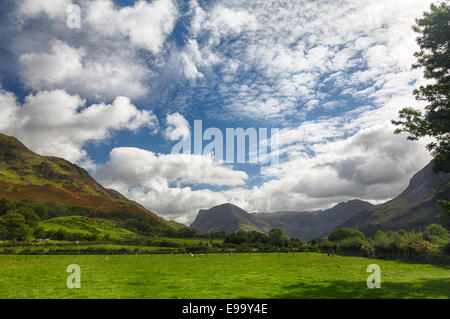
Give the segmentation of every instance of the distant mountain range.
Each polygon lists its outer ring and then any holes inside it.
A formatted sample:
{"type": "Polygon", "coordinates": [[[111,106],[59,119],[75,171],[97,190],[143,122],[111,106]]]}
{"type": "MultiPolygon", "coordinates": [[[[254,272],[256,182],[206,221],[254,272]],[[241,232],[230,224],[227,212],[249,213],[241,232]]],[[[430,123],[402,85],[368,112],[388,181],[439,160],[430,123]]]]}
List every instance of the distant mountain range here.
{"type": "Polygon", "coordinates": [[[407,188],[398,196],[387,202],[369,209],[361,211],[355,214],[339,227],[350,227],[359,229],[366,234],[372,235],[378,230],[390,230],[403,229],[407,230],[424,229],[428,224],[437,223],[447,226],[448,221],[442,217],[443,208],[438,205],[437,200],[441,199],[450,200],[450,174],[441,174],[437,175],[432,172],[433,164],[431,161],[427,166],[413,176],[407,188]]]}
{"type": "Polygon", "coordinates": [[[374,207],[371,203],[359,200],[350,200],[352,201],[342,202],[329,209],[309,212],[282,212],[255,214],[256,216],[265,220],[269,226],[264,229],[266,232],[275,227],[283,228],[289,237],[298,238],[303,240],[307,240],[327,234],[354,215],[362,211],[374,207]]]}
{"type": "Polygon", "coordinates": [[[139,204],[128,199],[116,191],[104,188],[82,168],[63,159],[55,157],[38,155],[30,150],[14,137],[0,134],[0,198],[16,201],[25,199],[40,202],[55,202],[67,206],[77,206],[91,208],[106,212],[119,211],[138,213],[149,219],[156,228],[165,229],[179,229],[187,226],[172,221],[168,221],[154,213],[149,211],[139,204]]]}
{"type": "Polygon", "coordinates": [[[230,203],[219,205],[206,210],[200,210],[194,222],[190,226],[204,233],[224,230],[227,234],[240,230],[266,233],[275,227],[283,228],[286,234],[290,237],[306,240],[326,234],[355,214],[368,208],[373,207],[370,203],[358,200],[354,200],[339,204],[330,209],[310,212],[292,212],[258,213],[249,213],[242,209],[230,203]]]}
{"type": "Polygon", "coordinates": [[[435,175],[432,171],[432,162],[413,176],[407,189],[398,196],[383,204],[374,206],[370,203],[359,200],[353,200],[341,203],[329,209],[309,212],[300,212],[250,213],[232,204],[224,204],[205,210],[200,210],[195,220],[191,226],[203,233],[222,230],[228,233],[240,230],[249,231],[256,231],[266,233],[274,227],[283,228],[288,236],[305,240],[324,236],[336,228],[350,227],[359,229],[368,235],[372,235],[378,230],[394,230],[403,229],[407,230],[422,229],[432,223],[447,224],[441,216],[443,210],[437,203],[438,199],[450,199],[450,174],[435,175]]]}
{"type": "MultiPolygon", "coordinates": [[[[338,227],[351,227],[359,229],[370,236],[378,230],[413,229],[422,229],[432,223],[447,224],[441,216],[442,209],[437,203],[438,199],[450,199],[450,174],[434,175],[431,162],[426,167],[414,175],[405,191],[393,199],[383,204],[375,206],[365,201],[353,200],[339,204],[329,209],[309,212],[300,212],[290,211],[270,213],[250,213],[232,204],[224,204],[205,210],[200,210],[192,226],[203,233],[222,230],[228,233],[240,230],[266,233],[274,227],[282,227],[288,236],[305,240],[323,236],[338,227]]],[[[120,211],[138,213],[149,219],[155,228],[166,229],[180,229],[187,226],[172,221],[168,221],[113,190],[104,188],[82,168],[61,158],[37,155],[15,138],[0,134],[0,198],[16,201],[25,199],[40,202],[55,202],[67,206],[77,206],[91,208],[106,212],[120,211]]]]}

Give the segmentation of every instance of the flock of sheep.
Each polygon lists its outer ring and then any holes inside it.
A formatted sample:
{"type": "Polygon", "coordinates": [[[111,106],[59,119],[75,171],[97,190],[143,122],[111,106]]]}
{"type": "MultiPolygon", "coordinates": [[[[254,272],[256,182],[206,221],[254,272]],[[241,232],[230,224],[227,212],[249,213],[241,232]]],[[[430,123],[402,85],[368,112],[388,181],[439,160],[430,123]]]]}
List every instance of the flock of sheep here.
{"type": "MultiPolygon", "coordinates": [[[[187,254],[192,257],[194,257],[196,256],[192,253],[184,253],[187,254]]],[[[198,257],[203,257],[203,254],[198,254],[198,257]]],[[[229,255],[232,256],[232,254],[230,251],[229,255]]],[[[177,254],[177,256],[181,256],[181,254],[177,254]]]]}

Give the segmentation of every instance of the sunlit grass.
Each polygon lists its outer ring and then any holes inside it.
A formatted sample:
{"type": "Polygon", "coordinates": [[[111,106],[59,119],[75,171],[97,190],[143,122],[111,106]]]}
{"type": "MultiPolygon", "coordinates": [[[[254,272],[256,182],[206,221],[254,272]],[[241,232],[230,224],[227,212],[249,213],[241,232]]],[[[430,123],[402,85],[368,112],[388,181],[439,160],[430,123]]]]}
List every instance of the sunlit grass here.
{"type": "Polygon", "coordinates": [[[446,267],[353,257],[327,256],[315,253],[274,253],[270,254],[211,254],[193,258],[188,255],[125,255],[107,256],[103,255],[63,256],[34,256],[0,255],[0,298],[450,298],[450,269],[446,267]],[[68,289],[66,285],[66,266],[75,263],[81,267],[81,289],[68,289]],[[366,283],[367,275],[366,268],[371,263],[379,264],[381,268],[381,289],[368,289],[366,283]]]}

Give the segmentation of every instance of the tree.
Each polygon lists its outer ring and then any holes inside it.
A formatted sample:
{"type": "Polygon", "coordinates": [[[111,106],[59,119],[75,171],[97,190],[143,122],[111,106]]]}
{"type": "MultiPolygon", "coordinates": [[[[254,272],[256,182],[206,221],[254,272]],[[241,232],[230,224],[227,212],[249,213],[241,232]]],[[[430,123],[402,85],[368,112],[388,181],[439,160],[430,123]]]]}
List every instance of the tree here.
{"type": "Polygon", "coordinates": [[[288,244],[289,240],[284,234],[284,230],[280,228],[274,228],[270,230],[268,234],[270,238],[271,242],[272,245],[280,247],[286,246],[288,244]]]}
{"type": "Polygon", "coordinates": [[[421,50],[413,54],[417,59],[417,63],[412,65],[412,68],[424,68],[424,78],[430,80],[430,84],[420,87],[413,92],[416,100],[428,102],[424,112],[410,107],[403,108],[399,113],[400,121],[392,120],[393,124],[400,127],[395,130],[396,135],[405,132],[409,133],[408,140],[415,140],[427,136],[435,139],[425,147],[432,153],[434,160],[434,169],[435,173],[441,172],[450,173],[450,104],[449,100],[450,88],[450,76],[449,72],[450,66],[450,6],[447,0],[439,5],[431,4],[431,12],[425,12],[421,19],[417,19],[413,29],[419,35],[416,40],[421,50]]]}
{"type": "Polygon", "coordinates": [[[8,210],[9,203],[8,201],[4,199],[0,199],[0,215],[1,215],[5,214],[8,210]]]}
{"type": "Polygon", "coordinates": [[[431,224],[425,229],[424,234],[425,239],[432,242],[435,241],[444,240],[448,238],[448,232],[445,228],[440,225],[436,224],[431,224]]]}
{"type": "Polygon", "coordinates": [[[6,226],[6,222],[1,216],[0,219],[0,240],[8,237],[8,231],[6,226]]]}
{"type": "Polygon", "coordinates": [[[43,227],[36,227],[33,231],[34,237],[37,239],[42,239],[46,237],[46,233],[43,227]]]}
{"type": "Polygon", "coordinates": [[[8,231],[8,235],[10,238],[18,240],[21,239],[25,240],[30,238],[32,234],[32,228],[26,224],[26,221],[24,216],[18,213],[11,213],[4,214],[3,218],[6,223],[6,227],[8,231]]]}
{"type": "Polygon", "coordinates": [[[18,213],[23,216],[25,217],[25,223],[32,228],[37,226],[38,222],[39,220],[40,222],[40,218],[31,208],[27,207],[22,207],[24,208],[16,209],[9,212],[16,213],[18,213]]]}

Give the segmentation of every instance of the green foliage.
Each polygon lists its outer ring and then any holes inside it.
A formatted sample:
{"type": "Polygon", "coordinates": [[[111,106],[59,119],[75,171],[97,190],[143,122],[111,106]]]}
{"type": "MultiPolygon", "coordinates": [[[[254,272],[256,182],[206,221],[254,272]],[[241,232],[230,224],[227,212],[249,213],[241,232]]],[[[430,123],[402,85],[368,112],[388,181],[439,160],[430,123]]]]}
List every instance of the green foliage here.
{"type": "Polygon", "coordinates": [[[0,215],[4,215],[7,211],[8,210],[8,206],[9,202],[8,201],[4,199],[0,199],[0,215]]]}
{"type": "Polygon", "coordinates": [[[46,236],[47,235],[43,227],[36,227],[33,231],[33,236],[37,239],[44,239],[46,236]]]}
{"type": "Polygon", "coordinates": [[[424,232],[424,237],[427,241],[434,242],[439,242],[439,241],[448,239],[448,232],[445,228],[440,225],[436,224],[432,224],[427,227],[424,232]]]}
{"type": "Polygon", "coordinates": [[[12,239],[17,240],[25,240],[30,239],[32,233],[32,229],[26,222],[26,218],[22,215],[18,213],[11,212],[3,215],[3,220],[5,221],[7,232],[7,236],[12,239]]]}
{"type": "Polygon", "coordinates": [[[434,141],[428,144],[426,148],[434,154],[435,172],[450,172],[450,103],[449,99],[450,89],[450,23],[450,6],[444,2],[439,5],[432,4],[429,12],[425,12],[421,19],[416,19],[416,24],[412,29],[419,34],[417,40],[420,50],[414,54],[418,61],[412,68],[424,68],[424,78],[432,80],[432,83],[415,90],[414,95],[417,100],[429,103],[426,107],[425,112],[411,108],[405,108],[399,112],[400,121],[393,120],[392,123],[400,127],[394,132],[398,134],[405,132],[409,133],[408,139],[415,140],[427,136],[433,137],[434,141]]]}
{"type": "Polygon", "coordinates": [[[444,209],[444,216],[450,217],[450,201],[442,200],[438,200],[439,205],[443,207],[444,209]]]}
{"type": "Polygon", "coordinates": [[[284,235],[284,231],[280,228],[275,228],[270,231],[268,235],[259,232],[253,231],[248,232],[240,230],[240,231],[225,236],[224,243],[225,247],[231,248],[235,247],[239,249],[239,251],[251,251],[255,250],[262,251],[281,251],[285,249],[299,250],[304,248],[303,242],[297,239],[290,239],[284,235]]]}
{"type": "Polygon", "coordinates": [[[1,216],[0,218],[0,240],[9,238],[8,237],[8,232],[6,224],[6,222],[1,216]]]}
{"type": "Polygon", "coordinates": [[[329,234],[328,239],[328,240],[333,241],[340,241],[345,239],[354,238],[358,238],[364,240],[365,238],[364,234],[360,232],[360,231],[356,229],[345,228],[341,228],[335,230],[329,234]]]}
{"type": "Polygon", "coordinates": [[[284,230],[280,228],[274,228],[269,231],[269,233],[270,241],[273,246],[279,247],[283,247],[288,245],[289,241],[288,237],[284,235],[284,230]]]}
{"type": "Polygon", "coordinates": [[[348,249],[359,249],[363,247],[363,245],[367,242],[363,239],[358,237],[349,237],[351,238],[346,238],[341,240],[339,243],[339,248],[348,249]]]}

